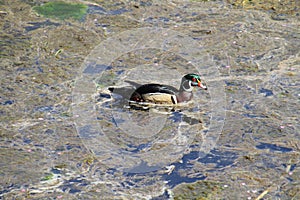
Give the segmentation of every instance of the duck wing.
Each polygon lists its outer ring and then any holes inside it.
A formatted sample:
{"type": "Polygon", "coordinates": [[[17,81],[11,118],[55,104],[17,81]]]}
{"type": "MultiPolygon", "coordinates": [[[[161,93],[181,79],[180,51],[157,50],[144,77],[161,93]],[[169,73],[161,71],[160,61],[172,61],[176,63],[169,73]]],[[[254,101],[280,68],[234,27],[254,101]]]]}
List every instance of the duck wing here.
{"type": "Polygon", "coordinates": [[[137,88],[135,92],[141,95],[145,94],[154,93],[162,93],[166,94],[175,95],[177,92],[178,94],[178,89],[177,89],[174,87],[165,85],[157,84],[147,84],[143,85],[138,88],[137,88]]]}

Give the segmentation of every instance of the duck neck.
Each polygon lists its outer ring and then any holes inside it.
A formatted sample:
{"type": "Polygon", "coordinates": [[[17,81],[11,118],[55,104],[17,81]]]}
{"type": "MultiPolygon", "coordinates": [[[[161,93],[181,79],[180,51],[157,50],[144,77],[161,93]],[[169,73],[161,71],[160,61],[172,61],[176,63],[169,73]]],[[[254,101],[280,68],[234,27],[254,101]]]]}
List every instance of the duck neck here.
{"type": "Polygon", "coordinates": [[[193,95],[192,90],[193,90],[193,86],[192,88],[190,81],[186,80],[182,80],[181,87],[180,85],[179,93],[175,96],[177,97],[177,101],[178,103],[182,102],[189,101],[192,99],[193,95]]]}
{"type": "Polygon", "coordinates": [[[193,93],[190,91],[181,91],[176,95],[177,103],[186,102],[191,100],[193,96],[193,93]]]}

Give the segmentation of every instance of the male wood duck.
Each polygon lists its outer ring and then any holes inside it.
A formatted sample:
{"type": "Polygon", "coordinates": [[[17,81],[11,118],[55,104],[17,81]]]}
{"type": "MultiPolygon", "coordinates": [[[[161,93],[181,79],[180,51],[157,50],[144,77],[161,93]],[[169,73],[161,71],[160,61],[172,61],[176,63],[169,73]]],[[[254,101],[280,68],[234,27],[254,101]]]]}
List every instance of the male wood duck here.
{"type": "Polygon", "coordinates": [[[199,87],[203,89],[207,90],[207,86],[202,83],[199,75],[191,73],[183,76],[179,89],[177,89],[171,86],[151,83],[149,84],[141,85],[132,81],[125,81],[129,83],[134,87],[129,87],[117,88],[111,87],[107,88],[112,92],[123,96],[126,97],[131,101],[138,102],[147,102],[157,104],[176,104],[189,101],[192,99],[193,95],[192,91],[194,87],[199,87]]]}

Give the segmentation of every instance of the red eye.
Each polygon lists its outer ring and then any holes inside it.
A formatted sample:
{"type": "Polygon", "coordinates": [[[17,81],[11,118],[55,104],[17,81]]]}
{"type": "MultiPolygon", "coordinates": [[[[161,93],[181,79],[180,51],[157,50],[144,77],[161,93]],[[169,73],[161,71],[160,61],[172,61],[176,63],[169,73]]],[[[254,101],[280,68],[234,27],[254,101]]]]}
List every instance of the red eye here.
{"type": "Polygon", "coordinates": [[[191,79],[193,80],[191,81],[196,82],[196,79],[194,78],[191,79]]]}

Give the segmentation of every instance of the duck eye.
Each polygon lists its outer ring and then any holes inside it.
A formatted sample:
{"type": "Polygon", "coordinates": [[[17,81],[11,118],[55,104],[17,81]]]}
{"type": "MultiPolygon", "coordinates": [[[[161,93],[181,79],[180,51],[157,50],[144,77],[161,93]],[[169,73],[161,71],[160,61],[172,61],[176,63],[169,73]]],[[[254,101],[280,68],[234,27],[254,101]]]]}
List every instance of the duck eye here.
{"type": "Polygon", "coordinates": [[[196,78],[193,77],[192,80],[194,82],[196,82],[196,78]]]}

